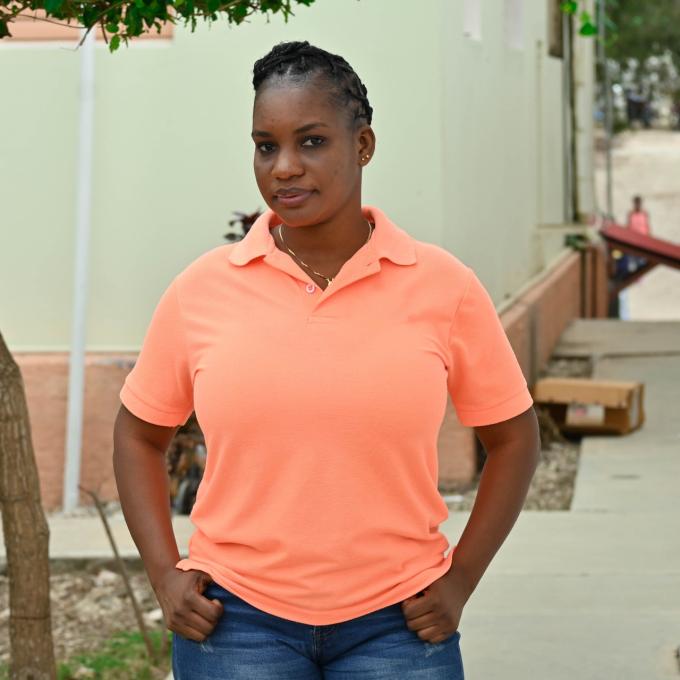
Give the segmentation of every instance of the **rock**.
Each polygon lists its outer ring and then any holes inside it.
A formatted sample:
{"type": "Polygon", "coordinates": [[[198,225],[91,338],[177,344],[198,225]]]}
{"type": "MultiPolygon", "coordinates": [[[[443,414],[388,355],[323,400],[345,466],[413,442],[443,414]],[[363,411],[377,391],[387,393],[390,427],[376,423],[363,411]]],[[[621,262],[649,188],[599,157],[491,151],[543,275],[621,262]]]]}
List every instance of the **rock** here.
{"type": "Polygon", "coordinates": [[[159,622],[163,620],[163,614],[161,608],[157,608],[143,614],[145,618],[148,622],[155,623],[159,622]]]}
{"type": "Polygon", "coordinates": [[[100,587],[107,585],[116,583],[120,579],[120,575],[114,572],[107,569],[102,569],[94,578],[94,584],[100,587]]]}

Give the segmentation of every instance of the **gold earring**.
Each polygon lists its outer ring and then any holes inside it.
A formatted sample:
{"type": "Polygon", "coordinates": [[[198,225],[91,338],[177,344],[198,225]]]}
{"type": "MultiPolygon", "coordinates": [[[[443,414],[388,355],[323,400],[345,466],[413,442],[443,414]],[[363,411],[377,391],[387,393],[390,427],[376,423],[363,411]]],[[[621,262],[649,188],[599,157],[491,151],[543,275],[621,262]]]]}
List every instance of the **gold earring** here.
{"type": "Polygon", "coordinates": [[[370,155],[365,155],[367,156],[362,157],[362,160],[368,160],[370,157],[370,155]]]}

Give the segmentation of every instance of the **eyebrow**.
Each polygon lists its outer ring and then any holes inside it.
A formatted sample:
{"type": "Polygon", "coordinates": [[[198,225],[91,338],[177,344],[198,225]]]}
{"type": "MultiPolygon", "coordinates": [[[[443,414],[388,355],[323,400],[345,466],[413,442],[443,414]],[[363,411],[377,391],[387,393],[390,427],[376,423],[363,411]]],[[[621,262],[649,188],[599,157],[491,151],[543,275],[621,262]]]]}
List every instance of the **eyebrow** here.
{"type": "MultiPolygon", "coordinates": [[[[301,133],[307,131],[316,127],[327,127],[329,126],[322,122],[312,122],[296,129],[293,133],[301,133]]],[[[258,130],[253,130],[251,136],[254,137],[271,137],[273,136],[270,132],[266,131],[258,130]]]]}

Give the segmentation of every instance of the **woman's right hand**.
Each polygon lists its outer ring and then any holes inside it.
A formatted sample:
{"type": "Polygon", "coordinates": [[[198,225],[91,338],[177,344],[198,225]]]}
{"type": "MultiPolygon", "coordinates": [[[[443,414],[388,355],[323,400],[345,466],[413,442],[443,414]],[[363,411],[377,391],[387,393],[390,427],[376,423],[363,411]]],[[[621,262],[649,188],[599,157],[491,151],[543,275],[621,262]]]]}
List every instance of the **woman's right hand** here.
{"type": "Polygon", "coordinates": [[[215,627],[223,612],[223,604],[217,599],[210,600],[201,594],[213,580],[208,573],[198,570],[182,570],[174,567],[162,574],[153,587],[162,610],[167,628],[185,638],[199,642],[204,641],[215,627]]]}

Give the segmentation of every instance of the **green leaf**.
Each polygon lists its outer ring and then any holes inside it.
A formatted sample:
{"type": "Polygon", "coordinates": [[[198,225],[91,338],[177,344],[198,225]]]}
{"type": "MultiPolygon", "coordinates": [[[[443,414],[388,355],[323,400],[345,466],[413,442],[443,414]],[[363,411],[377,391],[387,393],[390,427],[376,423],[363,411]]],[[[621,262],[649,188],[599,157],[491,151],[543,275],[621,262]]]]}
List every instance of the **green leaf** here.
{"type": "Polygon", "coordinates": [[[578,2],[572,0],[570,1],[565,1],[560,4],[560,8],[564,13],[572,15],[576,13],[578,9],[578,2]]]}
{"type": "Polygon", "coordinates": [[[237,23],[244,19],[247,15],[248,11],[248,6],[240,4],[233,8],[233,12],[232,12],[234,19],[237,23]]]}
{"type": "Polygon", "coordinates": [[[592,23],[589,22],[582,25],[579,31],[579,34],[585,36],[592,36],[597,34],[598,30],[596,26],[592,23]]]}
{"type": "Polygon", "coordinates": [[[107,32],[111,33],[115,33],[114,34],[118,32],[118,24],[113,22],[109,23],[107,23],[105,27],[107,32]]]}
{"type": "Polygon", "coordinates": [[[115,35],[111,38],[110,45],[110,52],[114,52],[119,48],[121,39],[119,35],[115,35]]]}
{"type": "Polygon", "coordinates": [[[84,26],[88,28],[92,27],[97,19],[98,15],[98,11],[96,7],[89,5],[91,6],[86,6],[82,9],[82,13],[80,16],[81,22],[84,26]]]}
{"type": "Polygon", "coordinates": [[[45,11],[49,14],[59,11],[63,3],[63,0],[45,0],[44,7],[45,11]]]}
{"type": "Polygon", "coordinates": [[[5,37],[11,37],[11,34],[8,27],[8,22],[5,20],[0,20],[0,39],[4,38],[5,37]]]}
{"type": "Polygon", "coordinates": [[[142,24],[139,11],[135,5],[128,5],[125,19],[125,23],[127,27],[127,35],[137,36],[142,32],[142,24]]]}

